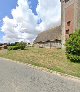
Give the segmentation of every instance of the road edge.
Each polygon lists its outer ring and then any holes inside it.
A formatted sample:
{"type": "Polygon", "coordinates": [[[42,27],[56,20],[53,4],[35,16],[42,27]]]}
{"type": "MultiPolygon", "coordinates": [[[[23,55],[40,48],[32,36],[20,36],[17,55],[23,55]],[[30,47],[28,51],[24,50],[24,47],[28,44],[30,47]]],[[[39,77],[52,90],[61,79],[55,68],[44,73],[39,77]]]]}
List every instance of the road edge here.
{"type": "Polygon", "coordinates": [[[42,67],[36,66],[31,64],[25,63],[18,61],[16,61],[14,60],[1,57],[0,58],[0,59],[9,61],[19,64],[23,65],[27,65],[29,67],[40,70],[41,71],[51,74],[60,76],[61,77],[69,79],[74,81],[78,81],[79,83],[80,79],[79,77],[77,77],[70,75],[59,72],[55,71],[42,67]]]}

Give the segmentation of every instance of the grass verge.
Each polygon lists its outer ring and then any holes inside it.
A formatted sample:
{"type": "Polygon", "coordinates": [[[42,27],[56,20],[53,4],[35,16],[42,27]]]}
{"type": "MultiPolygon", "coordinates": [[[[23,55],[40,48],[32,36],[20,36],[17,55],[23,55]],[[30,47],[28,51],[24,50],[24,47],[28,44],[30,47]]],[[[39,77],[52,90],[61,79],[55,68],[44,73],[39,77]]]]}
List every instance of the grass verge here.
{"type": "Polygon", "coordinates": [[[32,47],[28,48],[25,50],[18,50],[4,51],[5,50],[1,51],[0,52],[0,57],[6,58],[18,61],[25,63],[27,63],[37,66],[42,67],[55,71],[63,73],[74,76],[79,77],[80,77],[80,63],[75,63],[71,62],[67,59],[65,55],[65,51],[60,49],[52,49],[38,48],[32,48],[34,47],[30,48],[32,47]]]}

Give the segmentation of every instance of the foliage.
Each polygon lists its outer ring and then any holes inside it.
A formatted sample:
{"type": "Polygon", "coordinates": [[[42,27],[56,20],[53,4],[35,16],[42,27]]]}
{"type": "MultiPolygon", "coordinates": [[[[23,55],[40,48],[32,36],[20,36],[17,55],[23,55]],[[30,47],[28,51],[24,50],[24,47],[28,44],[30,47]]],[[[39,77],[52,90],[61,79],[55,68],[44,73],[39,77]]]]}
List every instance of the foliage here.
{"type": "Polygon", "coordinates": [[[9,45],[8,50],[18,50],[19,49],[24,50],[25,46],[26,48],[26,43],[22,42],[21,42],[19,43],[18,43],[14,46],[10,46],[9,45]]]}
{"type": "Polygon", "coordinates": [[[68,58],[72,61],[76,62],[80,62],[80,30],[76,30],[76,32],[70,36],[69,40],[66,42],[66,54],[68,58]]]}
{"type": "Polygon", "coordinates": [[[17,46],[22,50],[24,50],[25,46],[26,48],[26,43],[22,42],[18,43],[15,45],[17,46]]]}
{"type": "Polygon", "coordinates": [[[9,45],[8,50],[16,50],[20,49],[19,46],[10,46],[9,45]]]}

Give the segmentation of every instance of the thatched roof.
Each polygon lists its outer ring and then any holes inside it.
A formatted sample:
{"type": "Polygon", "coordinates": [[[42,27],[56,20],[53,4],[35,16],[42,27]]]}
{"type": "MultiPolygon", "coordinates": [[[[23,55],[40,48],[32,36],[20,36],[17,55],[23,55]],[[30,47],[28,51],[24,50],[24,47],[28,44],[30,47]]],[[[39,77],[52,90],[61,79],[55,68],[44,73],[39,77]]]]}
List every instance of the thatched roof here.
{"type": "Polygon", "coordinates": [[[34,41],[34,43],[42,42],[53,41],[57,39],[57,40],[61,40],[61,26],[58,26],[58,27],[50,29],[39,34],[34,41]]]}

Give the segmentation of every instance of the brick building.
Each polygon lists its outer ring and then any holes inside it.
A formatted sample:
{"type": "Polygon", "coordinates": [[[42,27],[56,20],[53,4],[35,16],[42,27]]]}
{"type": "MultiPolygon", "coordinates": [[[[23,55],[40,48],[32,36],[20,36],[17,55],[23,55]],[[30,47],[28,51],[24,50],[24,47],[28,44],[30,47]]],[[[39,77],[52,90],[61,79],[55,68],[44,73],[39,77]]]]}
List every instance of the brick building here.
{"type": "Polygon", "coordinates": [[[64,46],[65,42],[76,29],[79,29],[80,25],[80,0],[60,0],[61,2],[61,18],[62,32],[62,42],[64,48],[64,46]]]}

